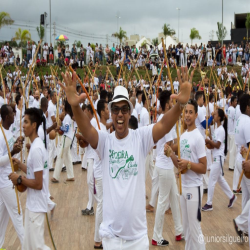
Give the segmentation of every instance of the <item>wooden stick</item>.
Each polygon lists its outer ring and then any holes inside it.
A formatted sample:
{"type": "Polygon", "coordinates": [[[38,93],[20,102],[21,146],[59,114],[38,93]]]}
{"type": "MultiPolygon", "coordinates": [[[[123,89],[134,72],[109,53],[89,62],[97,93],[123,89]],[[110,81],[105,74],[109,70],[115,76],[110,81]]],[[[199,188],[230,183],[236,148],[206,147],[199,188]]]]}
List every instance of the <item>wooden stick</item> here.
{"type": "MultiPolygon", "coordinates": [[[[174,94],[174,91],[172,79],[170,72],[168,60],[166,50],[164,43],[164,39],[162,38],[161,37],[162,41],[162,45],[164,50],[164,54],[167,66],[168,77],[170,81],[171,85],[172,94],[174,94]]],[[[180,141],[179,128],[179,124],[177,119],[176,126],[177,135],[178,151],[178,159],[180,159],[180,141]]],[[[181,173],[179,173],[179,181],[180,195],[182,195],[182,186],[181,177],[181,173]]],[[[175,98],[174,100],[173,99],[175,105],[176,103],[175,98]]],[[[197,67],[197,64],[196,65],[197,67]]],[[[177,67],[176,68],[177,70],[177,67]]]]}
{"type": "MultiPolygon", "coordinates": [[[[10,150],[8,142],[1,123],[0,121],[0,126],[2,133],[3,134],[6,145],[8,152],[10,162],[12,171],[13,174],[14,172],[14,168],[12,159],[10,150]]],[[[18,213],[20,216],[20,207],[18,194],[17,190],[17,186],[16,185],[14,186],[16,195],[18,209],[18,213]]]]}
{"type": "Polygon", "coordinates": [[[124,56],[124,57],[122,61],[119,73],[117,80],[117,82],[116,87],[118,85],[121,72],[124,62],[124,61],[126,57],[125,53],[124,56]]]}
{"type": "MultiPolygon", "coordinates": [[[[22,116],[23,102],[23,97],[21,97],[21,103],[20,118],[20,138],[22,135],[22,116]]],[[[22,164],[23,155],[22,154],[22,150],[20,151],[21,157],[21,162],[22,164]]]]}
{"type": "MultiPolygon", "coordinates": [[[[241,190],[240,189],[241,182],[243,177],[244,171],[245,170],[242,170],[239,180],[238,186],[237,187],[237,191],[241,190]]],[[[245,160],[246,161],[247,161],[249,156],[250,150],[250,143],[249,146],[245,160]]]]}

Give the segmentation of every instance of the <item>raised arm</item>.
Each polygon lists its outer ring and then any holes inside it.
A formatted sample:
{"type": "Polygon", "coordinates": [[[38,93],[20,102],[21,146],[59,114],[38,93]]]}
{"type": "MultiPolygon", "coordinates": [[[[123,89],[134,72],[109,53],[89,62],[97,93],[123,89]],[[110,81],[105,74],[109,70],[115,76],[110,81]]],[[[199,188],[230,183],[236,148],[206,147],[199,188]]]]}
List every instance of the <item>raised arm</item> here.
{"type": "Polygon", "coordinates": [[[66,74],[62,73],[62,76],[64,80],[65,84],[65,86],[59,81],[60,86],[62,87],[66,94],[67,98],[67,100],[71,106],[74,116],[74,117],[79,129],[86,140],[90,144],[92,148],[96,149],[98,144],[98,134],[96,130],[91,124],[89,119],[85,113],[81,109],[79,104],[84,100],[86,99],[86,94],[81,94],[80,97],[77,93],[76,88],[76,73],[74,72],[72,76],[72,78],[66,71],[66,74]]]}
{"type": "Polygon", "coordinates": [[[190,78],[190,82],[188,80],[188,72],[187,68],[183,69],[182,67],[182,79],[179,70],[177,70],[177,73],[180,86],[180,91],[178,95],[174,94],[171,95],[171,98],[176,100],[177,102],[174,106],[174,107],[169,110],[158,123],[157,122],[153,128],[153,139],[155,143],[159,140],[172,129],[172,128],[177,121],[182,112],[182,110],[189,99],[190,98],[191,88],[192,87],[190,83],[191,82],[192,82],[193,72],[191,74],[190,78]]]}

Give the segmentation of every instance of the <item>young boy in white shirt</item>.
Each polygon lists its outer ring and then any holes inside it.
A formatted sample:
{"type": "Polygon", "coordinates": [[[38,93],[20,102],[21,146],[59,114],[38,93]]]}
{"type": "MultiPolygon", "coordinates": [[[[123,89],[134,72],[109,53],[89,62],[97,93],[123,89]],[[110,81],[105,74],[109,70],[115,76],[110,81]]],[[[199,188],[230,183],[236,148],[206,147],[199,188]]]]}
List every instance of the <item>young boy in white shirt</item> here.
{"type": "Polygon", "coordinates": [[[26,177],[12,172],[9,176],[14,185],[23,185],[27,187],[27,194],[25,218],[25,228],[23,249],[28,250],[41,249],[50,250],[50,248],[45,245],[44,238],[44,226],[45,214],[48,210],[48,204],[47,200],[48,194],[48,176],[49,174],[47,160],[48,162],[48,156],[43,142],[38,135],[38,129],[42,122],[43,111],[35,108],[31,108],[26,110],[23,124],[23,128],[25,136],[30,138],[31,145],[27,161],[27,165],[21,163],[18,159],[14,158],[13,161],[26,175],[26,177]]]}

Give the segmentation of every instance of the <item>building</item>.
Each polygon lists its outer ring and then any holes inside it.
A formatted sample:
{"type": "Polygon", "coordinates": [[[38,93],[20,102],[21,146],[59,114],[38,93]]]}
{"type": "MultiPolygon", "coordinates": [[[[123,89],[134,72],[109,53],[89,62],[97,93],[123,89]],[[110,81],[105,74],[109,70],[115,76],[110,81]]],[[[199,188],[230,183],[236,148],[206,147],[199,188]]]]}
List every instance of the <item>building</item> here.
{"type": "MultiPolygon", "coordinates": [[[[239,14],[234,14],[234,23],[231,23],[231,41],[234,41],[234,43],[241,43],[241,41],[245,42],[250,40],[249,37],[247,39],[247,30],[245,25],[247,14],[248,13],[241,13],[239,14]]],[[[249,34],[250,36],[250,33],[249,34]]]]}

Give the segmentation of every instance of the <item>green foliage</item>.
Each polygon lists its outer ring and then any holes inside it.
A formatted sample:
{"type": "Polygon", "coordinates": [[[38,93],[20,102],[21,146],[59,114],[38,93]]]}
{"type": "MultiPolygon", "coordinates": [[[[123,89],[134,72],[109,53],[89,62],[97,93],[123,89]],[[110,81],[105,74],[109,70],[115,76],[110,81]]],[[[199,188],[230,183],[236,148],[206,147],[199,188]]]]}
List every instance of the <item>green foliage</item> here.
{"type": "Polygon", "coordinates": [[[15,37],[12,39],[16,41],[17,40],[19,40],[21,42],[26,42],[31,40],[31,35],[29,31],[27,30],[22,30],[21,28],[17,28],[19,29],[15,32],[15,37]]]}
{"type": "Polygon", "coordinates": [[[227,34],[227,31],[225,25],[223,28],[222,23],[217,22],[218,30],[216,32],[217,37],[220,42],[222,42],[222,40],[224,40],[227,34]]]}
{"type": "Polygon", "coordinates": [[[93,44],[90,45],[93,51],[95,51],[95,44],[91,43],[93,44]]]}
{"type": "Polygon", "coordinates": [[[40,27],[35,28],[37,29],[38,37],[39,35],[39,40],[42,40],[43,41],[45,33],[44,28],[41,24],[40,27]]]}
{"type": "Polygon", "coordinates": [[[80,41],[75,40],[74,43],[78,49],[79,47],[80,49],[82,42],[80,41]]]}
{"type": "Polygon", "coordinates": [[[127,35],[126,31],[122,30],[121,26],[119,32],[117,32],[113,34],[112,33],[112,37],[115,37],[119,39],[121,45],[123,39],[127,39],[127,35]]]}
{"type": "Polygon", "coordinates": [[[246,19],[245,25],[247,30],[247,42],[248,40],[248,31],[250,27],[250,13],[248,13],[246,19]]]}
{"type": "Polygon", "coordinates": [[[158,37],[154,38],[156,39],[152,39],[152,42],[154,46],[157,46],[159,44],[158,39],[158,37]]]}
{"type": "Polygon", "coordinates": [[[147,42],[144,40],[141,44],[141,48],[142,47],[147,45],[147,42]]]}
{"type": "Polygon", "coordinates": [[[190,33],[191,45],[194,39],[199,39],[200,40],[202,38],[199,34],[199,32],[196,28],[192,28],[190,33]]]}
{"type": "Polygon", "coordinates": [[[3,26],[12,25],[14,22],[14,20],[12,20],[9,14],[10,13],[4,12],[0,12],[0,30],[3,26]]]}

